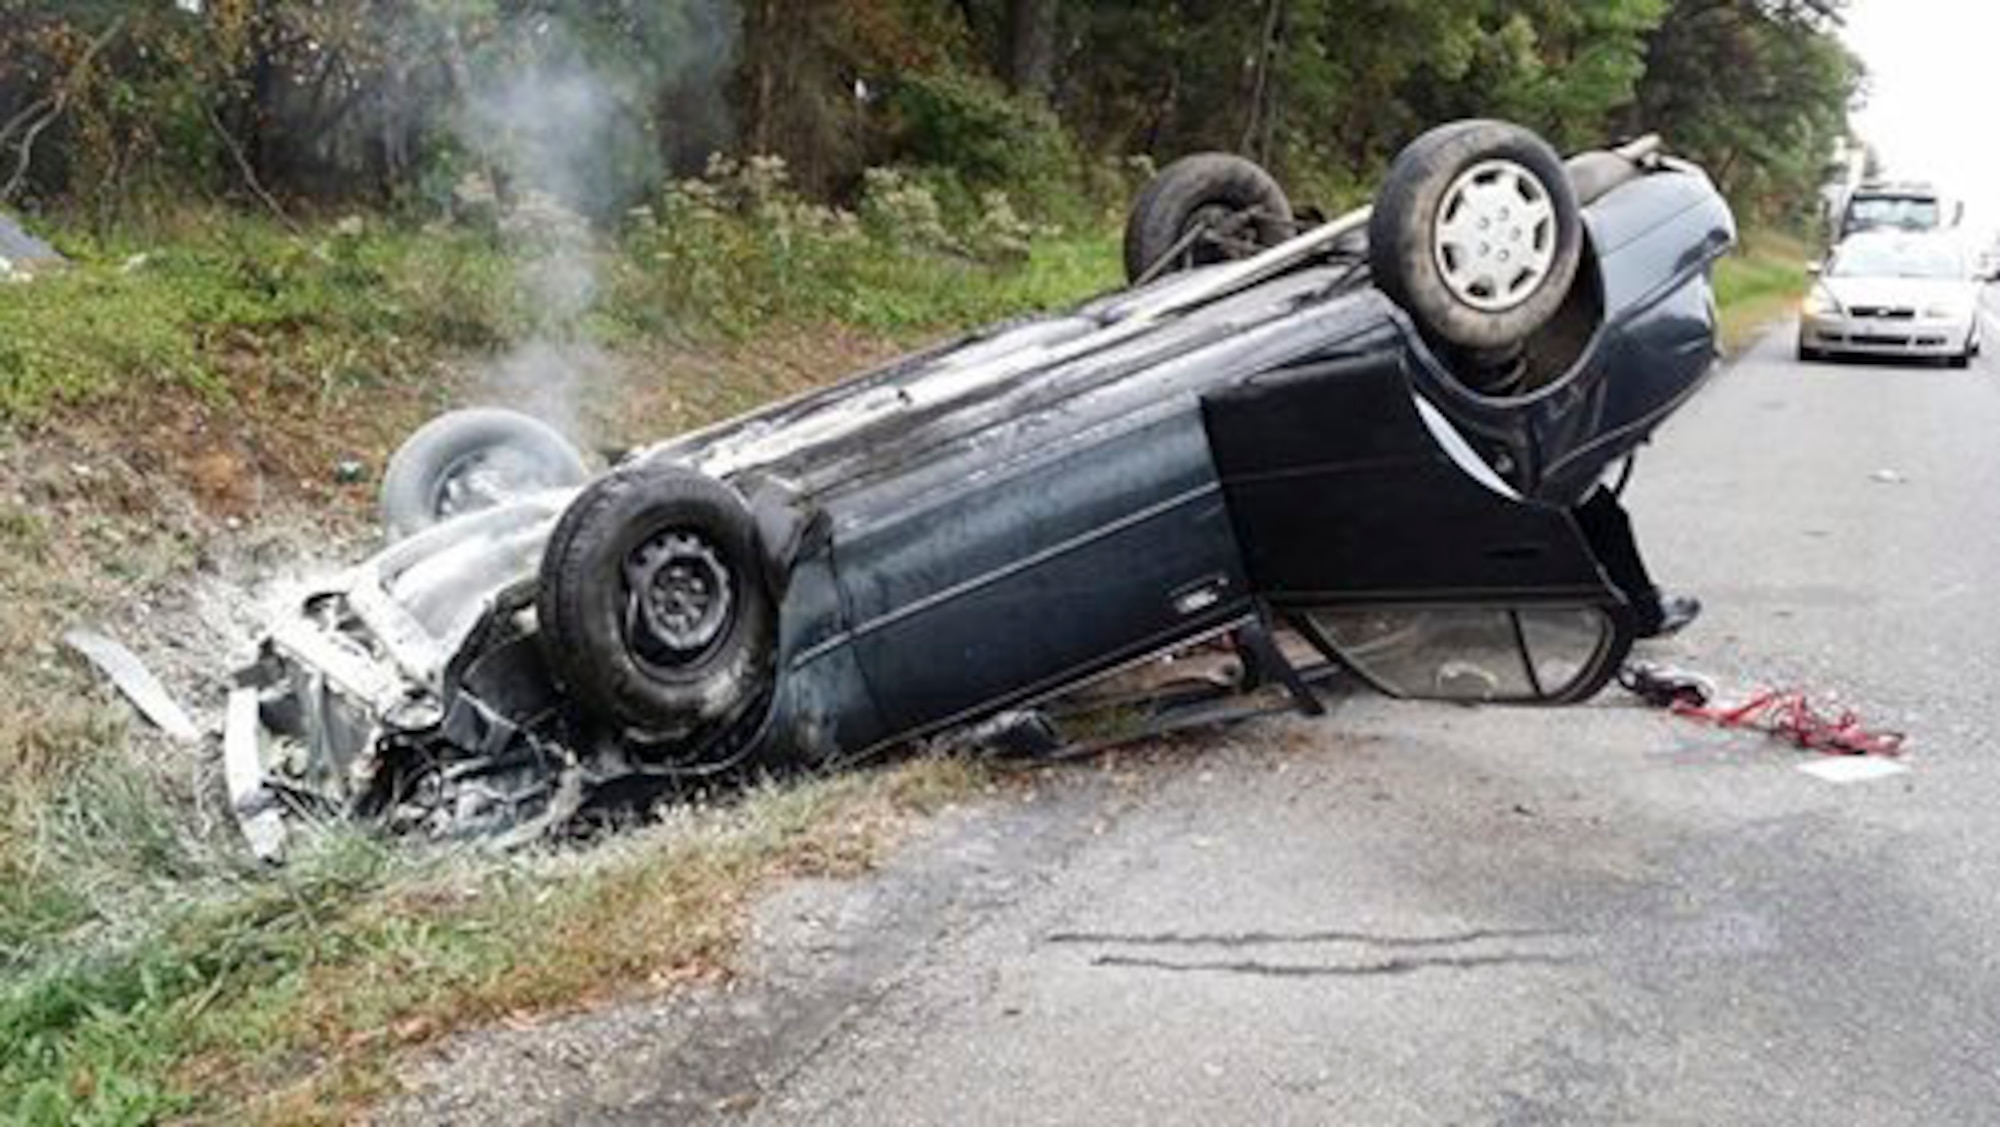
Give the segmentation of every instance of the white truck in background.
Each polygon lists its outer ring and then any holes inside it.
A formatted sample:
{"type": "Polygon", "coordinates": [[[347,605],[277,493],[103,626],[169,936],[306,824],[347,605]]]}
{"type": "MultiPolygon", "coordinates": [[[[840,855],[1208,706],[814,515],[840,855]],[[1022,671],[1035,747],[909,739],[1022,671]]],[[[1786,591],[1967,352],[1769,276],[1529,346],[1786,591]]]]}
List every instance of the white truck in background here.
{"type": "Polygon", "coordinates": [[[1916,182],[1870,182],[1842,193],[1835,203],[1828,225],[1832,243],[1836,245],[1857,232],[1884,228],[1912,232],[1943,230],[1958,226],[1964,215],[1964,202],[1949,199],[1929,184],[1916,182]]]}

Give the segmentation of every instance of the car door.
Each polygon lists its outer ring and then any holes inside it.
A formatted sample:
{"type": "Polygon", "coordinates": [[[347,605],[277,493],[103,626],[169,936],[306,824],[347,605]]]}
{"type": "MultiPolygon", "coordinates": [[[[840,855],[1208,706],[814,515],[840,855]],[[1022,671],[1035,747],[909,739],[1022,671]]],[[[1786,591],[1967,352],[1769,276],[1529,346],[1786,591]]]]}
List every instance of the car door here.
{"type": "Polygon", "coordinates": [[[835,552],[853,626],[854,644],[879,709],[892,731],[913,733],[1050,692],[1089,674],[1241,618],[1250,600],[1222,491],[1211,464],[1199,414],[1191,401],[1153,421],[1100,439],[1056,442],[1015,468],[975,472],[956,487],[918,504],[884,504],[885,519],[845,535],[835,552]]]}
{"type": "Polygon", "coordinates": [[[1205,426],[1249,579],[1263,600],[1384,691],[1403,696],[1485,700],[1564,701],[1590,695],[1608,679],[1630,643],[1630,617],[1621,596],[1610,586],[1573,515],[1564,507],[1526,500],[1481,461],[1437,410],[1416,395],[1410,377],[1411,354],[1386,333],[1382,348],[1272,370],[1204,398],[1205,426]]]}

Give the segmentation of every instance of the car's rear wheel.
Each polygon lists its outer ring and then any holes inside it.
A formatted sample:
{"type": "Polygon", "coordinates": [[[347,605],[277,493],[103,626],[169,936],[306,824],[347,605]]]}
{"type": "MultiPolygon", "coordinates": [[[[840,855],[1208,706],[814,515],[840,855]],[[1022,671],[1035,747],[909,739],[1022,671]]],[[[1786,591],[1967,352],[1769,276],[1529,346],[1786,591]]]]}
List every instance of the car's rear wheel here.
{"type": "Polygon", "coordinates": [[[684,747],[739,720],[769,687],[775,643],[776,612],[763,576],[753,519],[740,496],[725,484],[681,466],[639,463],[609,473],[588,486],[561,518],[545,549],[536,608],[543,651],[554,676],[591,719],[641,743],[684,747]]]}
{"type": "Polygon", "coordinates": [[[1295,232],[1294,212],[1283,190],[1271,175],[1254,162],[1228,153],[1201,153],[1177,160],[1158,173],[1141,192],[1129,216],[1124,239],[1124,260],[1128,282],[1139,283],[1170,272],[1242,258],[1284,241],[1295,232]]]}
{"type": "Polygon", "coordinates": [[[1489,356],[1517,348],[1559,311],[1580,267],[1583,236],[1577,199],[1564,164],[1547,143],[1525,128],[1503,122],[1476,120],[1444,125],[1419,137],[1398,155],[1377,196],[1369,227],[1371,268],[1376,286],[1410,314],[1427,337],[1489,356]]]}
{"type": "Polygon", "coordinates": [[[509,498],[546,489],[579,486],[589,475],[582,453],[560,433],[536,419],[500,408],[474,408],[450,412],[433,419],[410,436],[393,455],[385,470],[379,495],[380,517],[391,539],[400,539],[455,516],[496,505],[509,498]]]}

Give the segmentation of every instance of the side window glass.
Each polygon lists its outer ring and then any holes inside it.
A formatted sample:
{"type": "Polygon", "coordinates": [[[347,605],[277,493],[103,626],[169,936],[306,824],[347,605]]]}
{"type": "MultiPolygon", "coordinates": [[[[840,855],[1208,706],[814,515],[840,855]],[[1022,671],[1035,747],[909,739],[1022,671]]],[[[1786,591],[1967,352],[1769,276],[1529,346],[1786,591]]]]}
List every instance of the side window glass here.
{"type": "Polygon", "coordinates": [[[1382,690],[1401,697],[1472,702],[1532,702],[1558,698],[1597,673],[1613,640],[1614,628],[1604,612],[1594,608],[1439,607],[1435,608],[1358,607],[1310,612],[1307,617],[1351,668],[1382,690]]]}

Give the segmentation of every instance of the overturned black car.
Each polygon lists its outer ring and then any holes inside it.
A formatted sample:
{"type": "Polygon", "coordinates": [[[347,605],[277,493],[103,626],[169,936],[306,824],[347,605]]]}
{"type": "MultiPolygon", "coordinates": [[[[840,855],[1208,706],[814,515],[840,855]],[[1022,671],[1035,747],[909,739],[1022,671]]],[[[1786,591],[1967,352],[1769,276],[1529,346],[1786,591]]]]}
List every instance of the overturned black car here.
{"type": "Polygon", "coordinates": [[[491,409],[444,416],[410,440],[384,477],[384,514],[397,541],[335,581],[291,598],[232,700],[227,748],[232,787],[254,842],[274,851],[285,811],[326,807],[437,833],[508,824],[541,830],[633,780],[684,778],[751,765],[818,765],[1031,706],[1133,662],[1216,635],[1280,623],[1381,690],[1406,696],[1559,703],[1591,696],[1630,648],[1635,618],[1572,512],[1711,371],[1716,342],[1709,268],[1735,238],[1729,210],[1699,169],[1661,154],[1652,139],[1563,161],[1528,130],[1488,121],[1434,129],[1402,152],[1371,208],[1310,226],[1254,164],[1213,154],[1170,165],[1138,200],[1126,236],[1133,287],[1066,313],[993,328],[796,399],[638,452],[593,479],[568,443],[539,424],[491,409]]]}

